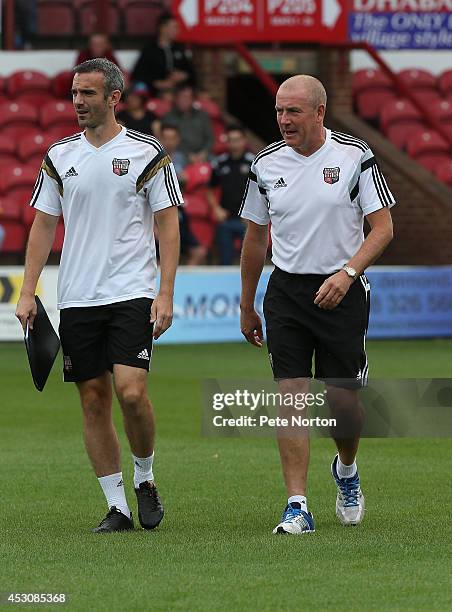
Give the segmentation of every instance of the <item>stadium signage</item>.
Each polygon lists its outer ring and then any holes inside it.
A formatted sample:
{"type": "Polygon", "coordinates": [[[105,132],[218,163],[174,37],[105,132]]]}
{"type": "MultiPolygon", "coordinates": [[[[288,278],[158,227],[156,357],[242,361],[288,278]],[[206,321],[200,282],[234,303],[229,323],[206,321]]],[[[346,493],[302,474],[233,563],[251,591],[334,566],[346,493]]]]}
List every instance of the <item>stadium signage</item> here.
{"type": "Polygon", "coordinates": [[[452,49],[452,0],[353,0],[352,9],[349,15],[349,38],[353,41],[365,41],[378,49],[452,49]]]}
{"type": "Polygon", "coordinates": [[[340,42],[346,40],[346,0],[175,0],[175,9],[181,28],[181,39],[190,42],[216,44],[228,44],[240,42],[329,41],[340,42]]]}

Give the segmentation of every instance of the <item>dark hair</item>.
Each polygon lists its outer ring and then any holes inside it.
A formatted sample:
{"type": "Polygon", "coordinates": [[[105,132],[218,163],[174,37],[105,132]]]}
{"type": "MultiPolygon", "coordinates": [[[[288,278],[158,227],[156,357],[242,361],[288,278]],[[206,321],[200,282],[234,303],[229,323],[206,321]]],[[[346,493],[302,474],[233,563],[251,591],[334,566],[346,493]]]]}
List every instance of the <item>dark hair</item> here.
{"type": "Polygon", "coordinates": [[[176,125],[169,123],[163,123],[161,126],[161,131],[165,130],[166,129],[170,129],[175,131],[179,134],[180,134],[180,130],[179,129],[176,125]]]}
{"type": "Polygon", "coordinates": [[[116,64],[105,58],[96,58],[94,59],[88,60],[74,67],[73,72],[81,74],[96,72],[101,72],[104,76],[104,83],[105,93],[107,96],[117,89],[122,93],[124,90],[124,79],[123,74],[116,64]]]}
{"type": "Polygon", "coordinates": [[[176,95],[182,92],[182,91],[189,90],[195,95],[195,90],[193,86],[187,81],[182,81],[175,86],[173,90],[175,95],[176,95]]]}
{"type": "Polygon", "coordinates": [[[241,126],[237,124],[231,124],[226,127],[226,133],[228,134],[231,132],[239,132],[243,135],[242,136],[246,137],[246,133],[245,129],[241,126]]]}
{"type": "Polygon", "coordinates": [[[168,12],[163,12],[158,16],[156,27],[157,27],[157,31],[159,31],[161,27],[172,21],[176,19],[174,15],[172,13],[168,12]]]}

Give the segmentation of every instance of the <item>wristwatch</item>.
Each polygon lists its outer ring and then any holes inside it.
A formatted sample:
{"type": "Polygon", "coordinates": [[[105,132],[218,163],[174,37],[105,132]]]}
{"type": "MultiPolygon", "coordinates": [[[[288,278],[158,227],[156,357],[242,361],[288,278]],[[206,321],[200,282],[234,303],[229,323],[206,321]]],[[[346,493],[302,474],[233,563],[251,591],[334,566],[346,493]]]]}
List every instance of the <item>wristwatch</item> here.
{"type": "Polygon", "coordinates": [[[355,281],[358,275],[355,269],[352,267],[346,264],[344,264],[342,268],[350,278],[354,281],[355,281]]]}

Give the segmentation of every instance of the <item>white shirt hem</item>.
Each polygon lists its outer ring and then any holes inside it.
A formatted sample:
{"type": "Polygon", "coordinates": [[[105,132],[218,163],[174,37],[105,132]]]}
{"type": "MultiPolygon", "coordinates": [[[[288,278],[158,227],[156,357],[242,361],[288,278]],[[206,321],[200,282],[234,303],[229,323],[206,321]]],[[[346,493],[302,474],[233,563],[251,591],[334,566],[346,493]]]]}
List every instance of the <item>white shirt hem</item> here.
{"type": "Polygon", "coordinates": [[[57,309],[60,310],[67,308],[78,307],[86,307],[107,305],[111,304],[130,300],[144,297],[154,299],[156,294],[156,291],[148,291],[146,292],[140,292],[122,296],[98,299],[99,300],[83,301],[58,302],[57,309]]]}

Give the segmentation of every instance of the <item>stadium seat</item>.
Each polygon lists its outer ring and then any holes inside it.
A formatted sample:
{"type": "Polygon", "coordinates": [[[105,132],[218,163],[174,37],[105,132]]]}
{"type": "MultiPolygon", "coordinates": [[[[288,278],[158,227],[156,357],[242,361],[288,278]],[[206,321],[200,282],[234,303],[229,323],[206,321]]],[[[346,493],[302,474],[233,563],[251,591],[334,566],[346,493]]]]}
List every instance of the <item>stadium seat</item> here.
{"type": "Polygon", "coordinates": [[[10,166],[8,167],[10,167],[21,163],[19,158],[18,158],[14,155],[4,155],[0,154],[0,171],[3,172],[3,168],[10,166]]]}
{"type": "Polygon", "coordinates": [[[38,109],[51,100],[54,99],[52,92],[37,91],[35,92],[26,92],[16,97],[14,101],[22,103],[26,103],[38,109]]]}
{"type": "Polygon", "coordinates": [[[6,196],[10,196],[27,191],[31,194],[31,190],[33,189],[37,176],[36,170],[26,166],[17,164],[17,165],[3,168],[0,179],[0,193],[6,196]]]}
{"type": "Polygon", "coordinates": [[[424,129],[416,132],[410,136],[407,142],[407,151],[410,156],[414,158],[417,162],[433,173],[439,164],[448,160],[451,156],[451,151],[447,142],[436,132],[432,130],[424,129]]]}
{"type": "Polygon", "coordinates": [[[20,221],[22,218],[22,207],[21,203],[17,198],[13,197],[4,197],[0,196],[0,225],[3,220],[7,220],[20,221]]]}
{"type": "Polygon", "coordinates": [[[155,98],[151,98],[147,104],[147,109],[153,113],[159,118],[163,117],[167,113],[171,110],[172,104],[170,100],[166,99],[155,98]]]}
{"type": "Polygon", "coordinates": [[[228,151],[227,142],[227,134],[224,129],[224,125],[217,123],[219,122],[214,122],[212,126],[213,128],[215,138],[214,143],[213,151],[215,155],[220,155],[228,151]]]}
{"type": "Polygon", "coordinates": [[[401,80],[416,96],[420,101],[427,104],[439,97],[439,92],[436,86],[436,78],[432,74],[425,70],[415,69],[407,69],[399,72],[398,75],[401,80]]]}
{"type": "Polygon", "coordinates": [[[0,75],[0,94],[5,92],[6,88],[6,82],[7,80],[5,76],[0,75]]]}
{"type": "Polygon", "coordinates": [[[194,108],[203,110],[204,112],[208,114],[212,121],[222,121],[222,115],[221,110],[217,103],[207,98],[201,97],[196,100],[194,104],[194,108]]]}
{"type": "Polygon", "coordinates": [[[439,163],[435,169],[435,173],[438,179],[451,187],[452,187],[452,157],[439,163]]]}
{"type": "MultiPolygon", "coordinates": [[[[96,4],[95,0],[82,0],[76,4],[80,5],[78,10],[80,30],[81,34],[86,36],[96,32],[98,28],[96,10],[96,4]]],[[[120,15],[119,10],[116,4],[113,0],[108,1],[108,16],[107,23],[105,24],[106,33],[110,35],[118,34],[120,29],[120,15]]]]}
{"type": "Polygon", "coordinates": [[[129,0],[122,3],[126,35],[148,35],[156,33],[157,21],[162,11],[162,6],[159,2],[146,0],[129,0]]]}
{"type": "Polygon", "coordinates": [[[212,171],[211,165],[206,162],[201,163],[195,163],[187,165],[184,169],[184,174],[186,178],[184,186],[184,193],[193,193],[200,188],[206,187],[210,179],[212,171]]]}
{"type": "Polygon", "coordinates": [[[63,125],[66,126],[72,130],[72,134],[78,131],[78,125],[75,113],[74,108],[71,102],[64,100],[53,100],[43,106],[40,113],[40,124],[44,130],[56,128],[54,127],[63,125]]]}
{"type": "Polygon", "coordinates": [[[36,128],[37,116],[37,110],[29,104],[15,101],[4,103],[0,106],[0,131],[3,135],[17,140],[25,134],[36,128]]]}
{"type": "Polygon", "coordinates": [[[53,140],[54,143],[62,139],[75,134],[82,132],[79,126],[74,127],[67,124],[62,124],[52,128],[47,131],[47,133],[53,140]]]}
{"type": "Polygon", "coordinates": [[[52,81],[52,90],[55,97],[57,98],[66,100],[71,99],[71,94],[70,92],[72,84],[73,76],[73,71],[62,71],[55,76],[52,81]]]}
{"type": "Polygon", "coordinates": [[[65,36],[74,34],[75,30],[75,16],[71,0],[38,0],[38,33],[42,36],[65,36]]]}
{"type": "Polygon", "coordinates": [[[63,245],[64,239],[64,235],[65,231],[64,224],[61,216],[56,228],[56,229],[54,242],[51,249],[51,253],[61,253],[63,245]]]}
{"type": "Polygon", "coordinates": [[[21,221],[13,221],[7,220],[2,222],[3,229],[5,230],[5,237],[2,246],[2,253],[23,253],[26,241],[26,234],[24,226],[21,221]]]}
{"type": "Polygon", "coordinates": [[[184,192],[185,211],[190,218],[196,217],[200,219],[211,219],[211,210],[208,202],[205,196],[204,192],[196,194],[188,194],[184,192]]]}
{"type": "Polygon", "coordinates": [[[10,156],[15,156],[16,147],[16,143],[10,139],[0,134],[0,158],[3,156],[12,157],[10,156]]]}
{"type": "Polygon", "coordinates": [[[26,70],[24,71],[17,71],[11,74],[8,79],[6,92],[13,98],[14,98],[21,94],[32,92],[50,92],[51,81],[48,76],[38,71],[26,70]]]}
{"type": "Polygon", "coordinates": [[[380,70],[374,69],[362,69],[354,73],[352,83],[352,89],[358,113],[363,119],[370,120],[377,118],[383,105],[396,98],[393,85],[389,77],[380,70]]]}
{"type": "Polygon", "coordinates": [[[35,168],[39,167],[42,160],[48,149],[55,141],[52,136],[46,133],[38,133],[22,138],[17,149],[21,161],[35,168]]]}
{"type": "Polygon", "coordinates": [[[211,209],[203,193],[189,194],[184,194],[185,210],[190,221],[190,228],[200,244],[210,249],[213,244],[215,235],[216,225],[211,216],[211,209]]]}
{"type": "Polygon", "coordinates": [[[444,97],[449,97],[452,93],[452,69],[449,69],[443,72],[442,72],[438,79],[438,87],[444,97]]]}
{"type": "Polygon", "coordinates": [[[386,103],[382,109],[380,117],[380,121],[383,132],[398,148],[405,148],[407,137],[414,131],[424,127],[419,111],[408,100],[398,99],[397,100],[386,103]]]}

